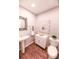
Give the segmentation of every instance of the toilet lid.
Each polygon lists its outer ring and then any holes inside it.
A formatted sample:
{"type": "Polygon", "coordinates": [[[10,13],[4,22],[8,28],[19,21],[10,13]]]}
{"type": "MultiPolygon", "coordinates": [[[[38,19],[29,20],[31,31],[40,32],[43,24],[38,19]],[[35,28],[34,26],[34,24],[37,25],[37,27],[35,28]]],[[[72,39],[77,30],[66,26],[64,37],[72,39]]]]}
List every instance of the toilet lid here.
{"type": "Polygon", "coordinates": [[[52,57],[56,57],[57,55],[57,51],[56,47],[50,45],[48,48],[48,54],[52,57]]]}

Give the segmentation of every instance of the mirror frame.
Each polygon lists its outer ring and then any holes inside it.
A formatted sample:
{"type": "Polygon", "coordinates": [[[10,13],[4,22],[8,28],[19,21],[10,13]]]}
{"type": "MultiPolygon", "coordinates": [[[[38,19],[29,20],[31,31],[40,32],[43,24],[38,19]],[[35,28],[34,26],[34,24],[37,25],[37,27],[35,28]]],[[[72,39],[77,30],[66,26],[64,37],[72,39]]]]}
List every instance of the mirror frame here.
{"type": "Polygon", "coordinates": [[[24,20],[25,22],[25,27],[23,28],[19,28],[19,30],[27,30],[27,18],[23,17],[24,16],[19,16],[19,20],[24,20]]]}

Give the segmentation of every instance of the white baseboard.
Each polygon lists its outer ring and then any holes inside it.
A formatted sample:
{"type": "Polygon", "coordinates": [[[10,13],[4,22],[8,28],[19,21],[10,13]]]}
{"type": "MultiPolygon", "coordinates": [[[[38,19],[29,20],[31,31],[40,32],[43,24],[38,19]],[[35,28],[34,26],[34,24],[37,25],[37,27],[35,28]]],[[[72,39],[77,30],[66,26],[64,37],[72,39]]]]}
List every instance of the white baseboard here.
{"type": "Polygon", "coordinates": [[[25,46],[25,48],[32,44],[33,43],[35,42],[33,41],[31,42],[25,46]]]}

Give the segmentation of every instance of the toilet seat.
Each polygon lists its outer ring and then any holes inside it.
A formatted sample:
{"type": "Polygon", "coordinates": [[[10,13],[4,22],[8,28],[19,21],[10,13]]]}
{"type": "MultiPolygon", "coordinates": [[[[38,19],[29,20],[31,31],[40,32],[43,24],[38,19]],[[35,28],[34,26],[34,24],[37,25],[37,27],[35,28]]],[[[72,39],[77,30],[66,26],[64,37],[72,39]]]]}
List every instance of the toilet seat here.
{"type": "Polygon", "coordinates": [[[51,45],[48,47],[48,54],[50,58],[56,58],[57,56],[57,52],[58,54],[56,47],[55,47],[51,45]]]}

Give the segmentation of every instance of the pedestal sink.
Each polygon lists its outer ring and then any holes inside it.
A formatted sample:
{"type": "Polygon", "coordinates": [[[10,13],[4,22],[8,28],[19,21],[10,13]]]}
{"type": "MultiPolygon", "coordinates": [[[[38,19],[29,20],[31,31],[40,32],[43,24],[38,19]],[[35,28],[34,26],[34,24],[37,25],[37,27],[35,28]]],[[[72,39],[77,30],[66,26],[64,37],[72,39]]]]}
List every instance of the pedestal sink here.
{"type": "Polygon", "coordinates": [[[21,42],[21,52],[24,53],[25,51],[24,40],[28,39],[30,36],[28,34],[27,36],[23,36],[19,38],[19,42],[21,42]]]}

